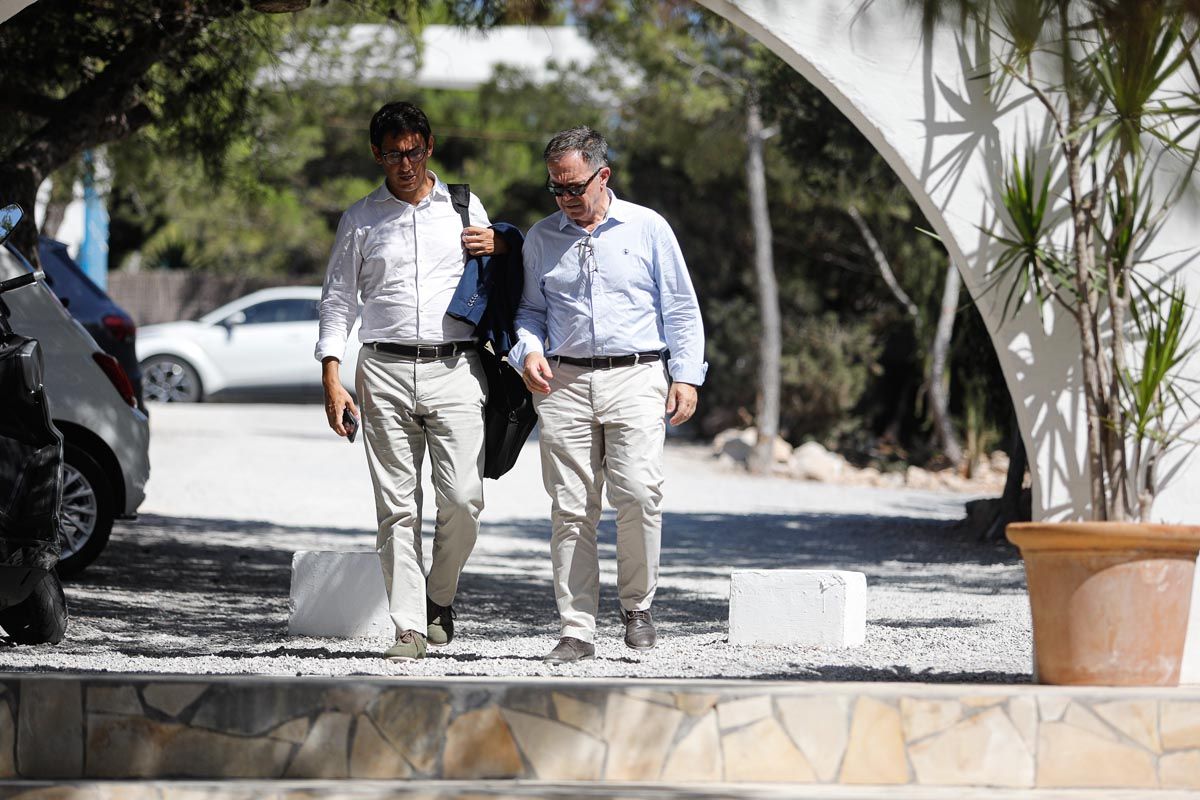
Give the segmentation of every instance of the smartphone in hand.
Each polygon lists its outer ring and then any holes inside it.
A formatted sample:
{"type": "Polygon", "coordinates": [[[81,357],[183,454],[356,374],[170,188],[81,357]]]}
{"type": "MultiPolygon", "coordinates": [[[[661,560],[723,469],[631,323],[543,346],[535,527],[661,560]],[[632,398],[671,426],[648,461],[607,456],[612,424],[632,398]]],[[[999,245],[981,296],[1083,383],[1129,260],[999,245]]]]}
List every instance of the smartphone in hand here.
{"type": "Polygon", "coordinates": [[[347,432],[347,437],[349,442],[353,443],[355,439],[358,427],[358,419],[353,415],[348,407],[343,409],[342,423],[347,432]]]}

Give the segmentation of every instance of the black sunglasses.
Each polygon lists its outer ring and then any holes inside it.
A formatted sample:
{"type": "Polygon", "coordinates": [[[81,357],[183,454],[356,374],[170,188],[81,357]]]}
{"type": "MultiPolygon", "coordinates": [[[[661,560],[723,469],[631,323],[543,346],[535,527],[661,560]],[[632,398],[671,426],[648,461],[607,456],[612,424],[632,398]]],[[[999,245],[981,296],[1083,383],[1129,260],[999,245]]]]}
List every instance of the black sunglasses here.
{"type": "Polygon", "coordinates": [[[590,184],[604,167],[602,166],[595,171],[588,179],[580,184],[576,184],[571,186],[564,186],[556,184],[548,180],[546,188],[553,195],[557,197],[564,195],[569,195],[575,197],[581,196],[587,189],[590,184]]]}

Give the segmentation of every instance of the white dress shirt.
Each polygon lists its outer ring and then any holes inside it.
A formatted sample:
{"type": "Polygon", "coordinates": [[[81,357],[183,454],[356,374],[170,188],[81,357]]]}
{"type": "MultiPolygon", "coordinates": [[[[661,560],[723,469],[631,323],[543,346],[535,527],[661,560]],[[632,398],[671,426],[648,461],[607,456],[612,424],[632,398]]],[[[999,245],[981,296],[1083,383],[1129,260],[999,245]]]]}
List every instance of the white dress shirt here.
{"type": "MultiPolygon", "coordinates": [[[[314,353],[318,361],[330,356],[341,360],[344,354],[347,338],[356,318],[361,296],[362,320],[358,335],[362,342],[387,342],[409,344],[434,344],[473,339],[473,326],[445,314],[464,271],[464,253],[461,241],[462,220],[452,203],[447,185],[431,173],[435,183],[429,195],[415,205],[396,198],[385,184],[352,206],[342,215],[327,269],[320,306],[319,339],[314,353]]],[[[471,225],[489,228],[490,222],[478,198],[472,193],[468,209],[471,225]]]]}
{"type": "Polygon", "coordinates": [[[525,278],[522,298],[516,317],[518,341],[508,355],[509,363],[520,372],[528,352],[543,352],[543,341],[548,341],[548,354],[578,358],[627,355],[669,349],[668,373],[675,382],[702,385],[708,368],[703,359],[704,335],[697,298],[676,237],[667,222],[653,210],[619,199],[609,190],[610,203],[606,216],[590,234],[560,211],[538,222],[528,233],[523,250],[525,278]]]}

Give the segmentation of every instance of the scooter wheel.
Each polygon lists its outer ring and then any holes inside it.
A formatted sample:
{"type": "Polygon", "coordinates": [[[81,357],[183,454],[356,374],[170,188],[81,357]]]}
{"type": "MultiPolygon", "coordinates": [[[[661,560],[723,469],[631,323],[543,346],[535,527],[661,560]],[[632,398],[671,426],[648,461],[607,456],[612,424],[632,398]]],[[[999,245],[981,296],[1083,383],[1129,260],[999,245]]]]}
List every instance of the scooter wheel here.
{"type": "Polygon", "coordinates": [[[34,588],[31,594],[21,603],[0,610],[0,625],[11,640],[19,644],[58,644],[63,638],[66,631],[68,615],[65,596],[59,577],[55,571],[50,571],[34,588]]]}

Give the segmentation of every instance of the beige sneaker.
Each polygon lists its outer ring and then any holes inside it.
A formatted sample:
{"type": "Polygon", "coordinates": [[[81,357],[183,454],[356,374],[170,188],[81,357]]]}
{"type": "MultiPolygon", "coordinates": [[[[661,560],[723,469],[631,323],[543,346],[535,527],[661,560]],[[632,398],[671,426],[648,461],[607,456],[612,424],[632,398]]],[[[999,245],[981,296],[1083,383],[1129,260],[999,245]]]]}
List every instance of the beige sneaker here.
{"type": "Polygon", "coordinates": [[[439,606],[427,597],[427,641],[430,646],[442,646],[447,644],[454,638],[454,621],[457,616],[452,606],[439,606]]]}
{"type": "Polygon", "coordinates": [[[424,658],[426,654],[426,637],[413,630],[406,630],[401,633],[393,646],[384,652],[384,657],[391,660],[411,661],[424,658]]]}

